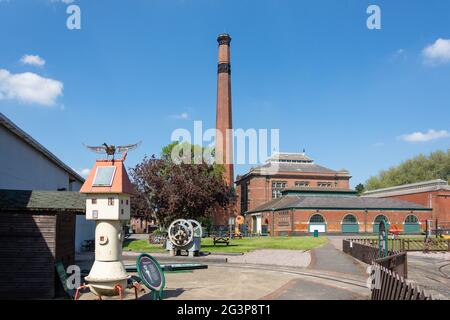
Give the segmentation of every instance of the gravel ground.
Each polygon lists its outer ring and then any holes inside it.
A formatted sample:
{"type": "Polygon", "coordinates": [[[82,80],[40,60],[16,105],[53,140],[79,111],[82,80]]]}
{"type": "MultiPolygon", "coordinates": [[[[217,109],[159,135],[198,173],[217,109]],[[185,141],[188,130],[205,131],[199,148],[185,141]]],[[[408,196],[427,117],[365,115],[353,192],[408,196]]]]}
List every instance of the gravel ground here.
{"type": "MultiPolygon", "coordinates": [[[[261,250],[256,250],[242,255],[236,256],[226,256],[226,257],[230,263],[247,263],[251,264],[274,265],[286,266],[303,267],[307,267],[310,263],[311,260],[309,251],[295,250],[282,250],[278,249],[274,250],[270,249],[263,249],[261,250]]],[[[220,256],[219,254],[214,256],[220,256]]]]}

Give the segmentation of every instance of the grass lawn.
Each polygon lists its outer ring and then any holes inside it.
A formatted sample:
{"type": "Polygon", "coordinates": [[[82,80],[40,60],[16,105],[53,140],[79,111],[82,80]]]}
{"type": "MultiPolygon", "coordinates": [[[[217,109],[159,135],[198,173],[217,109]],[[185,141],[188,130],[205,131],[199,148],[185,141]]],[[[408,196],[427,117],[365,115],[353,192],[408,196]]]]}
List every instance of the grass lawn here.
{"type": "MultiPolygon", "coordinates": [[[[328,242],[327,237],[320,237],[316,238],[307,236],[308,237],[260,237],[237,239],[232,239],[229,245],[221,244],[214,246],[212,238],[202,238],[202,251],[208,252],[235,253],[243,253],[259,249],[281,249],[304,250],[308,250],[322,245],[328,242]]],[[[124,251],[149,252],[165,252],[161,245],[150,245],[147,240],[125,240],[124,247],[123,246],[124,251]]]]}

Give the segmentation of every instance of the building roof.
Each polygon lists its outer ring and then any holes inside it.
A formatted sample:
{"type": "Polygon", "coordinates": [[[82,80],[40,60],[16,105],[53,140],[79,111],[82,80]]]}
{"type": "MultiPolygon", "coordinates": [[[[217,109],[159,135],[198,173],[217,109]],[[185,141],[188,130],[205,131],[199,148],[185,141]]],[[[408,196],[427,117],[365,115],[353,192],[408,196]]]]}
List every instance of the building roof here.
{"type": "Polygon", "coordinates": [[[315,164],[313,159],[310,158],[303,153],[276,153],[267,160],[265,164],[257,167],[251,168],[249,172],[241,176],[238,176],[236,180],[238,181],[252,175],[272,175],[295,174],[301,173],[310,174],[338,175],[344,177],[350,178],[349,172],[345,170],[337,171],[315,164]]]}
{"type": "Polygon", "coordinates": [[[391,199],[372,198],[360,197],[354,194],[342,191],[338,191],[334,194],[329,194],[330,190],[325,191],[322,195],[316,191],[316,194],[310,194],[305,189],[304,193],[300,192],[295,195],[287,195],[277,199],[275,199],[252,210],[246,213],[255,213],[274,210],[276,211],[290,209],[313,209],[356,210],[432,210],[432,209],[410,202],[391,199]]]}
{"type": "Polygon", "coordinates": [[[268,161],[289,162],[299,162],[312,163],[315,161],[314,160],[307,156],[304,152],[302,153],[283,153],[277,152],[272,155],[268,160],[268,161]]]}
{"type": "Polygon", "coordinates": [[[59,191],[17,190],[0,189],[0,211],[58,211],[80,213],[85,213],[85,206],[86,196],[78,192],[70,191],[59,191]]]}
{"type": "Polygon", "coordinates": [[[295,187],[291,188],[285,189],[281,191],[282,195],[286,195],[288,196],[301,194],[305,195],[306,193],[308,196],[321,195],[325,195],[346,196],[344,195],[352,196],[357,195],[357,191],[355,190],[343,188],[324,188],[316,187],[318,188],[306,187],[295,187]]]}
{"type": "Polygon", "coordinates": [[[76,172],[68,166],[47,149],[15,124],[2,113],[0,111],[0,125],[2,126],[19,138],[56,165],[68,173],[75,180],[77,180],[82,183],[84,182],[84,179],[76,172]]]}
{"type": "Polygon", "coordinates": [[[450,187],[447,181],[440,179],[436,179],[438,180],[433,180],[415,183],[410,184],[406,184],[392,187],[373,190],[364,192],[362,197],[375,197],[396,196],[400,195],[413,194],[425,192],[438,191],[442,190],[445,191],[450,191],[450,187]]]}
{"type": "Polygon", "coordinates": [[[115,160],[96,160],[95,164],[90,173],[88,177],[83,185],[80,190],[81,193],[91,193],[96,194],[101,193],[122,194],[120,193],[129,194],[134,194],[135,192],[134,188],[129,179],[127,172],[123,163],[125,158],[121,159],[115,160]],[[111,167],[115,168],[112,172],[111,179],[111,183],[99,185],[96,182],[96,178],[98,169],[103,167],[111,167]]]}

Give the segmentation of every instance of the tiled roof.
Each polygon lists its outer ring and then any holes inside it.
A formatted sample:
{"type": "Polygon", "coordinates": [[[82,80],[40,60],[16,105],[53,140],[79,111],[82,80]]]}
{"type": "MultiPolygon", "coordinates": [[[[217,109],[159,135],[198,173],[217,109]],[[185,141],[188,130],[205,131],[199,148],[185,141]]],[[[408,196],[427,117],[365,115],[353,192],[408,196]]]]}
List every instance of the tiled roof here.
{"type": "Polygon", "coordinates": [[[117,193],[134,194],[135,192],[134,188],[131,183],[128,176],[127,172],[123,163],[124,159],[119,159],[115,160],[97,160],[94,166],[85,182],[79,192],[86,193],[117,193]],[[112,182],[110,186],[96,186],[94,183],[95,175],[96,177],[97,168],[102,167],[109,167],[111,166],[115,167],[115,170],[112,182]]]}
{"type": "Polygon", "coordinates": [[[297,172],[318,173],[337,173],[337,171],[318,165],[314,164],[306,163],[268,163],[256,168],[262,171],[266,171],[271,172],[271,171],[286,172],[297,172]]]}
{"type": "Polygon", "coordinates": [[[350,178],[349,172],[345,170],[337,171],[315,164],[313,160],[302,153],[299,154],[295,153],[277,153],[267,160],[265,164],[252,168],[251,168],[249,172],[243,175],[237,175],[236,182],[251,175],[279,175],[285,173],[291,174],[300,173],[315,174],[313,173],[330,175],[330,174],[348,177],[350,178]]]}
{"type": "Polygon", "coordinates": [[[275,160],[284,160],[312,162],[314,161],[304,153],[274,153],[269,159],[269,161],[275,160]]]}
{"type": "Polygon", "coordinates": [[[39,152],[52,162],[65,171],[75,179],[82,183],[84,180],[81,176],[63,162],[47,149],[28,134],[21,129],[16,125],[2,113],[0,111],[0,125],[2,126],[18,137],[34,149],[39,152]]]}
{"type": "Polygon", "coordinates": [[[294,196],[286,196],[273,200],[254,209],[246,213],[253,213],[265,211],[289,209],[290,208],[313,209],[349,209],[372,210],[376,209],[397,210],[430,210],[432,209],[410,202],[390,199],[370,198],[355,196],[330,196],[326,195],[320,196],[303,196],[298,195],[294,196]]]}
{"type": "Polygon", "coordinates": [[[23,211],[33,210],[48,211],[63,211],[81,213],[85,213],[85,206],[86,196],[78,192],[68,191],[50,191],[10,190],[0,189],[0,211],[20,210],[23,211]]]}
{"type": "Polygon", "coordinates": [[[419,182],[417,183],[407,184],[391,187],[373,190],[367,191],[363,193],[363,197],[378,197],[393,196],[411,194],[426,192],[435,191],[450,191],[450,187],[447,181],[440,179],[436,179],[438,180],[434,180],[419,182]]]}
{"type": "Polygon", "coordinates": [[[356,195],[357,191],[350,189],[345,188],[341,188],[327,187],[328,188],[320,187],[293,187],[282,190],[282,194],[291,194],[289,195],[301,193],[306,194],[316,194],[320,195],[327,194],[335,194],[340,196],[345,194],[356,195]]]}

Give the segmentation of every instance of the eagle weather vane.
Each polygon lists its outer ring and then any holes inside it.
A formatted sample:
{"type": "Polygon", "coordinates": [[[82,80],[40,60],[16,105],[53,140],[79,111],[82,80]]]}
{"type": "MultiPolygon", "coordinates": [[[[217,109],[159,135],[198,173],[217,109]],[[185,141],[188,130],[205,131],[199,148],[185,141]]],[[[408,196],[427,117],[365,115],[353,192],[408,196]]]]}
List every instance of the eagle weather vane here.
{"type": "Polygon", "coordinates": [[[105,154],[107,155],[107,159],[111,156],[113,161],[114,160],[115,154],[124,154],[126,157],[126,153],[139,147],[142,141],[139,142],[134,144],[125,145],[121,146],[109,145],[106,143],[101,144],[103,145],[97,146],[90,146],[83,144],[86,148],[93,152],[101,154],[105,154]]]}

